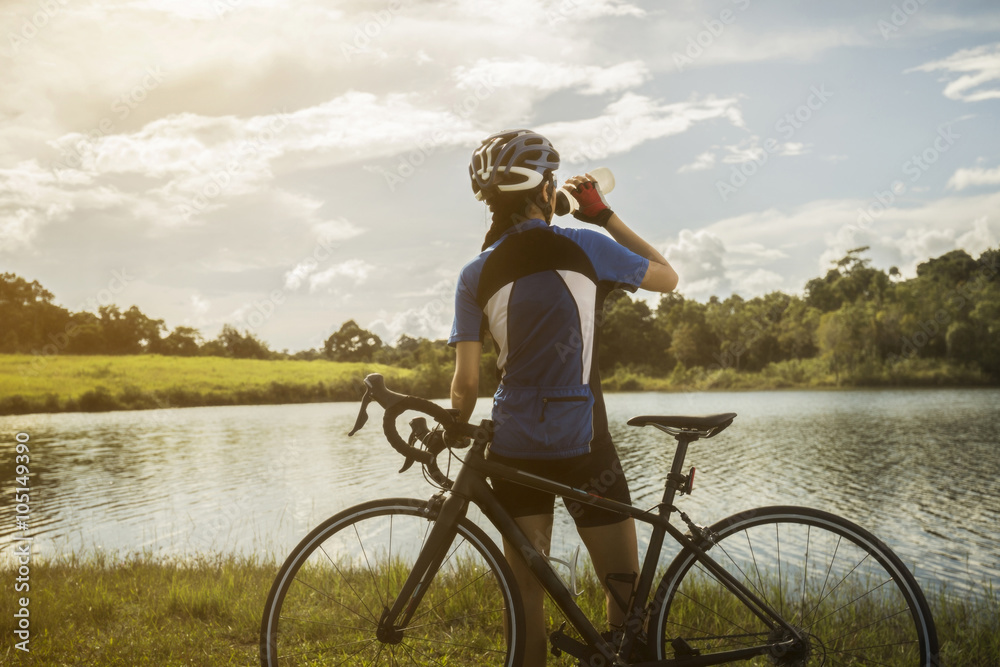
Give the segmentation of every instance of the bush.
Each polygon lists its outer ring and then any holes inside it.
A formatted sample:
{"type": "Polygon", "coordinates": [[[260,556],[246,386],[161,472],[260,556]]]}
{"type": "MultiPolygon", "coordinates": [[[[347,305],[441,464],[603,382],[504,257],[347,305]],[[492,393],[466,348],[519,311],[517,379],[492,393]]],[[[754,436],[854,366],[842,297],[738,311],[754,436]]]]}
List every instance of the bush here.
{"type": "Polygon", "coordinates": [[[78,402],[79,410],[85,412],[98,412],[116,410],[122,407],[119,402],[115,399],[107,388],[99,385],[96,389],[88,391],[81,395],[78,402]]]}

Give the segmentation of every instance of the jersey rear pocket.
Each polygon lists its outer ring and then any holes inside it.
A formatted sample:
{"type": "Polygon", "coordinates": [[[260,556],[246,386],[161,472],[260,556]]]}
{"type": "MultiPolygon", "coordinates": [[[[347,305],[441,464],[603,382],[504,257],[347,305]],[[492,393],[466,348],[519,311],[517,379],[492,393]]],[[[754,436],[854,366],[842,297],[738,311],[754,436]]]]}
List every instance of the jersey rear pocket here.
{"type": "Polygon", "coordinates": [[[511,387],[501,384],[496,393],[493,412],[494,430],[493,451],[506,456],[522,458],[563,458],[588,453],[593,435],[593,415],[594,399],[589,385],[550,387],[511,387]]]}

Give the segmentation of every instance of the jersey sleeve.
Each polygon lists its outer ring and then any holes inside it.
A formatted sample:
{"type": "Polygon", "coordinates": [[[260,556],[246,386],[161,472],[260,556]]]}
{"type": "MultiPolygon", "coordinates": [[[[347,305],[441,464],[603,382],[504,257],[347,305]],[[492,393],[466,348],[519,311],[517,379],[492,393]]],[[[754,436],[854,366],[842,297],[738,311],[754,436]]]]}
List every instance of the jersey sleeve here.
{"type": "Polygon", "coordinates": [[[631,251],[604,234],[589,229],[571,229],[559,228],[559,231],[567,235],[581,247],[591,260],[600,281],[609,282],[620,288],[635,292],[645,276],[649,265],[649,260],[631,251]]]}
{"type": "Polygon", "coordinates": [[[460,275],[456,290],[455,303],[455,315],[452,330],[448,340],[449,346],[455,346],[458,342],[469,341],[482,341],[483,312],[478,306],[475,296],[476,285],[472,284],[477,274],[467,266],[460,275]]]}

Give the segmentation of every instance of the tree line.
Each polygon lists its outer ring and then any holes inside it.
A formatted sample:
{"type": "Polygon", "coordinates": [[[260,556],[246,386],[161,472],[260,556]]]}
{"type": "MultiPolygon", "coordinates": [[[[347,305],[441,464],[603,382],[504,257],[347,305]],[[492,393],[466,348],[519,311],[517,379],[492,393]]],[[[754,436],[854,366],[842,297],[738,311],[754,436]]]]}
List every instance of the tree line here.
{"type": "MultiPolygon", "coordinates": [[[[601,321],[599,340],[600,370],[604,377],[622,371],[648,377],[682,378],[692,371],[758,372],[782,363],[805,360],[847,382],[864,383],[866,379],[890,377],[898,364],[915,360],[933,360],[977,371],[994,381],[1000,378],[1000,249],[989,249],[977,259],[958,249],[918,265],[916,277],[904,280],[895,267],[885,271],[872,267],[863,247],[851,250],[824,275],[807,282],[802,296],[776,292],[747,300],[737,295],[700,302],[673,293],[662,296],[655,309],[621,291],[612,293],[598,317],[601,321]]],[[[220,356],[237,358],[360,361],[419,369],[426,395],[446,394],[454,363],[454,351],[443,342],[403,335],[391,345],[350,319],[328,337],[322,348],[292,353],[275,351],[251,332],[226,324],[216,338],[206,341],[194,327],[178,326],[168,333],[163,321],[146,316],[136,305],[124,310],[110,304],[93,311],[72,312],[54,303],[54,296],[39,284],[6,272],[0,278],[0,352],[35,354],[157,354],[183,356],[220,356]]],[[[496,384],[492,343],[486,342],[481,376],[483,393],[489,393],[496,384]]],[[[553,342],[553,353],[561,353],[559,340],[553,342]]]]}

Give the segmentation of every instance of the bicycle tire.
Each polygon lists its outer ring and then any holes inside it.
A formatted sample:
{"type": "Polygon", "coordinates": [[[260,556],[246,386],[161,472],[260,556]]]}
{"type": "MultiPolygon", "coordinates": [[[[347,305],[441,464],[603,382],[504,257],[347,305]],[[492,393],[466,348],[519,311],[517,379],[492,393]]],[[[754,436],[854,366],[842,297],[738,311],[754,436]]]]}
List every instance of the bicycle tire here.
{"type": "MultiPolygon", "coordinates": [[[[864,664],[921,666],[939,665],[936,630],[927,602],[914,577],[890,548],[866,530],[834,514],[806,508],[775,505],[734,515],[709,527],[712,541],[699,544],[723,567],[807,636],[807,645],[797,650],[759,656],[748,663],[754,665],[841,665],[864,664]]],[[[691,550],[686,548],[670,563],[654,596],[651,618],[652,645],[659,659],[689,654],[694,650],[706,653],[781,640],[785,630],[772,631],[699,563],[691,550]]]]}
{"type": "Polygon", "coordinates": [[[378,620],[404,582],[434,520],[425,501],[399,498],[371,501],[345,510],[321,523],[298,544],[284,562],[269,591],[261,623],[260,654],[262,667],[301,665],[359,665],[464,664],[516,666],[523,660],[524,618],[520,595],[509,567],[499,548],[483,531],[466,518],[461,519],[448,555],[432,580],[400,641],[386,644],[375,636],[378,620]]]}

